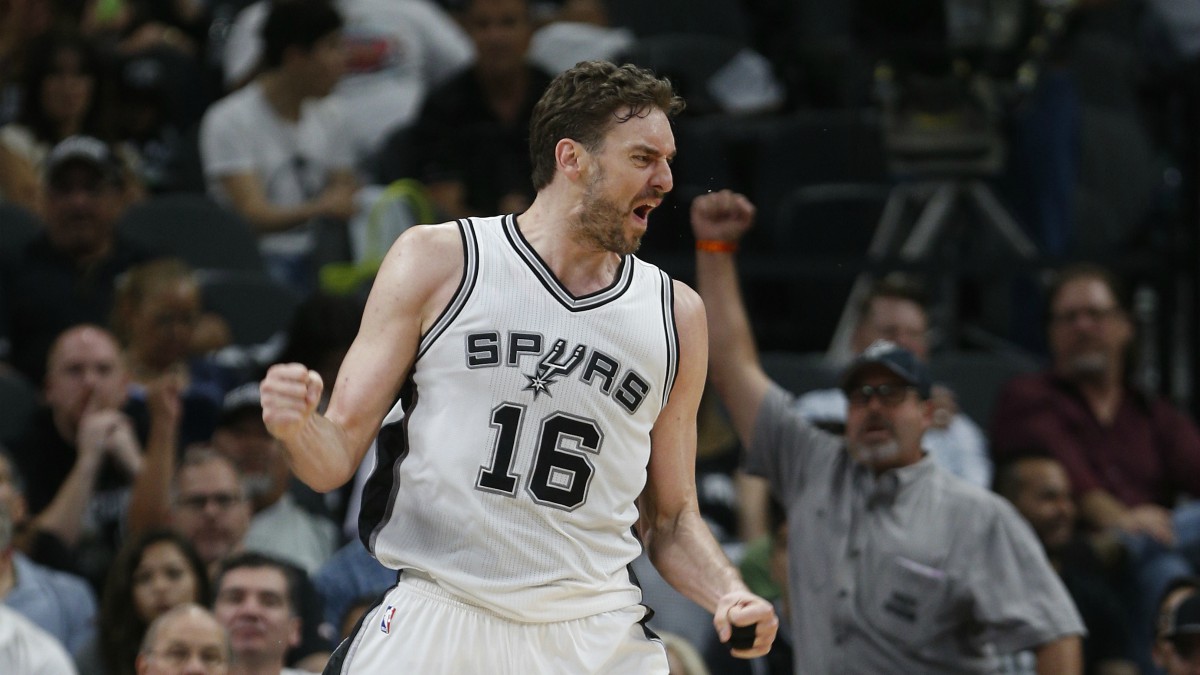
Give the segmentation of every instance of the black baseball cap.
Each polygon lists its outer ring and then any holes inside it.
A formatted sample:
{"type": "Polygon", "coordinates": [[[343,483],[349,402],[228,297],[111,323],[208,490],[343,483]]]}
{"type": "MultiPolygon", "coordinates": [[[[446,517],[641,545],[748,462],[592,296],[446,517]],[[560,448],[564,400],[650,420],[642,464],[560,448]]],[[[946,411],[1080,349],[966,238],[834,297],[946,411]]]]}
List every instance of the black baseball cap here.
{"type": "Polygon", "coordinates": [[[57,144],[47,155],[44,166],[44,175],[48,184],[54,184],[64,168],[74,163],[93,167],[104,180],[116,183],[121,183],[121,165],[107,143],[91,136],[76,135],[67,138],[57,144]]]}
{"type": "Polygon", "coordinates": [[[224,397],[217,423],[217,427],[224,427],[240,419],[244,415],[252,413],[261,416],[262,410],[259,382],[251,382],[239,386],[229,391],[224,397]]]}
{"type": "Polygon", "coordinates": [[[843,390],[848,389],[865,369],[876,366],[882,366],[916,388],[922,399],[930,399],[932,384],[928,369],[924,363],[911,352],[888,340],[878,340],[869,346],[844,370],[841,380],[843,390]]]}

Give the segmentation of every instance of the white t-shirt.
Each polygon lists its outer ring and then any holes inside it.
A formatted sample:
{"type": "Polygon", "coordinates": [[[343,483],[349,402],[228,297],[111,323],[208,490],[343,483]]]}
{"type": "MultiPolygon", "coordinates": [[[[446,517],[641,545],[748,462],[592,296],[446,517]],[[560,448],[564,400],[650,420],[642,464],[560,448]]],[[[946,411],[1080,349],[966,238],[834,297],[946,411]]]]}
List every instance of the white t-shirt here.
{"type": "MultiPolygon", "coordinates": [[[[391,131],[411,124],[416,119],[427,90],[469,65],[474,60],[474,48],[464,31],[439,7],[428,0],[340,0],[337,4],[345,22],[343,33],[347,50],[347,70],[332,95],[344,112],[355,161],[359,163],[371,156],[391,131]]],[[[250,76],[260,59],[262,50],[261,29],[269,13],[270,2],[259,0],[239,13],[230,31],[223,56],[226,86],[232,86],[250,76]]]]}
{"type": "Polygon", "coordinates": [[[244,549],[277,556],[302,568],[310,575],[315,574],[337,549],[338,531],[336,525],[329,519],[310,513],[296,503],[289,493],[284,493],[276,503],[264,509],[253,517],[244,540],[244,549]]]}
{"type": "Polygon", "coordinates": [[[630,29],[621,27],[606,27],[580,22],[553,22],[539,29],[532,36],[528,56],[529,61],[551,74],[558,74],[585,60],[612,60],[634,44],[636,37],[630,29]]]}
{"type": "Polygon", "coordinates": [[[0,672],[27,675],[73,675],[78,672],[73,662],[63,646],[48,633],[39,628],[16,611],[0,604],[0,672]]]}
{"type": "MultiPolygon", "coordinates": [[[[252,83],[212,105],[202,120],[199,140],[203,166],[209,192],[219,203],[229,206],[230,200],[219,179],[232,174],[251,173],[260,180],[267,200],[276,206],[295,206],[313,199],[328,185],[331,172],[351,168],[352,161],[345,135],[345,121],[337,103],[327,99],[303,103],[299,121],[293,122],[281,118],[270,105],[258,83],[252,83]]],[[[314,242],[311,224],[304,224],[290,231],[260,235],[260,248],[265,254],[294,255],[311,252],[314,242]]]]}

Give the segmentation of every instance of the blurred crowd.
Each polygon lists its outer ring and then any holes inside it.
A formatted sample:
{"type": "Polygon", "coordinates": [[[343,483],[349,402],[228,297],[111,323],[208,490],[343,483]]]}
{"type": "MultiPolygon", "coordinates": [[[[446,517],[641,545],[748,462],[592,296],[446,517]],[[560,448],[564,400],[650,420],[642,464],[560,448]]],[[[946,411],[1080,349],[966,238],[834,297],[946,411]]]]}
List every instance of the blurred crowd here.
{"type": "MultiPolygon", "coordinates": [[[[373,276],[392,239],[411,225],[525,210],[534,198],[527,122],[550,79],[582,59],[636,62],[671,78],[689,106],[676,125],[675,185],[638,254],[687,282],[695,281],[687,207],[696,196],[728,187],[748,194],[758,207],[758,227],[742,242],[743,288],[767,374],[795,394],[795,412],[834,436],[846,432],[847,395],[835,373],[879,339],[895,342],[932,369],[934,418],[922,446],[939,467],[1015,506],[1073,599],[1086,628],[1085,673],[1183,673],[1200,663],[1200,510],[1200,446],[1187,370],[1195,363],[1200,11],[1174,0],[1035,0],[896,3],[796,0],[0,0],[0,670],[6,672],[155,673],[198,660],[209,672],[320,673],[331,651],[396,576],[371,558],[358,539],[357,504],[369,465],[345,488],[320,495],[296,480],[262,420],[257,381],[273,362],[302,362],[331,384],[356,333],[373,276]],[[1032,247],[1029,255],[1006,253],[975,211],[937,202],[939,190],[984,187],[1032,247]],[[912,255],[879,244],[880,224],[940,219],[935,243],[912,255]]],[[[744,449],[715,394],[703,403],[696,479],[704,517],[752,586],[788,620],[788,510],[768,497],[768,482],[739,470],[744,449]]],[[[634,564],[679,673],[807,673],[782,631],[771,657],[736,665],[711,637],[711,618],[667,587],[644,558],[634,564]]],[[[994,653],[997,673],[1033,672],[1028,653],[994,653]]]]}

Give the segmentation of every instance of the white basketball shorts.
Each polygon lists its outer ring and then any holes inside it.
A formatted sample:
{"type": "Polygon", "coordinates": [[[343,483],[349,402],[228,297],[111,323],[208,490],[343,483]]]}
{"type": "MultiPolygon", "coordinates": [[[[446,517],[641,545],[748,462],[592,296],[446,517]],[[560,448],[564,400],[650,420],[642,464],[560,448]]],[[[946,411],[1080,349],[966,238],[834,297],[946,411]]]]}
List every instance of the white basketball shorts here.
{"type": "Polygon", "coordinates": [[[435,675],[668,675],[666,650],[660,641],[640,623],[646,611],[641,605],[565,622],[551,623],[518,623],[462,601],[427,579],[405,573],[379,604],[367,612],[354,635],[338,647],[325,670],[325,675],[372,675],[385,673],[435,675]]]}

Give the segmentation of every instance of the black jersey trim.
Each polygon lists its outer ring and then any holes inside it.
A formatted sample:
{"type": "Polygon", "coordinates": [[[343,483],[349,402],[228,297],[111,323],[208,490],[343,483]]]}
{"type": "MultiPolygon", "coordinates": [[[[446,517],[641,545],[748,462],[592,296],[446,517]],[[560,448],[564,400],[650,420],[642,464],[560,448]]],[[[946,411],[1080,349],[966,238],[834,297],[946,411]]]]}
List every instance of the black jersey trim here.
{"type": "Polygon", "coordinates": [[[549,268],[545,262],[524,237],[516,225],[515,215],[504,216],[503,223],[505,235],[513,249],[526,264],[550,294],[556,298],[564,307],[573,312],[594,309],[619,298],[632,285],[634,274],[633,256],[622,254],[620,265],[613,281],[608,287],[586,295],[577,297],[571,294],[549,268]]]}
{"type": "Polygon", "coordinates": [[[674,292],[672,279],[664,272],[659,270],[662,282],[662,307],[667,350],[667,365],[662,405],[665,407],[678,373],[680,354],[679,338],[674,309],[674,292]]]}
{"type": "Polygon", "coordinates": [[[363,487],[358,523],[360,540],[374,556],[377,537],[392,519],[396,495],[399,489],[399,466],[407,457],[411,449],[408,425],[419,398],[411,373],[401,390],[401,394],[397,404],[404,412],[401,418],[390,422],[386,418],[375,439],[375,466],[363,487]]]}
{"type": "Polygon", "coordinates": [[[451,300],[425,336],[421,339],[416,358],[420,359],[460,314],[472,293],[477,281],[479,257],[477,236],[472,222],[468,219],[461,219],[457,221],[463,241],[464,267],[463,275],[451,300]]]}

